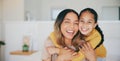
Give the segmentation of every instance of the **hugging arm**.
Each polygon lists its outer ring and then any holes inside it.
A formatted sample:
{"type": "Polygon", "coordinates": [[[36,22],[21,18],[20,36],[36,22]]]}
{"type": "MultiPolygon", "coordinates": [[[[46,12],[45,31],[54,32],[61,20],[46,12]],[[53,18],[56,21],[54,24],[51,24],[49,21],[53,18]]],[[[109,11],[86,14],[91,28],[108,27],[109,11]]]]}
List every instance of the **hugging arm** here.
{"type": "Polygon", "coordinates": [[[80,47],[80,51],[85,55],[85,60],[88,61],[97,61],[97,58],[95,52],[90,43],[87,42],[83,44],[82,47],[81,49],[80,47]]]}

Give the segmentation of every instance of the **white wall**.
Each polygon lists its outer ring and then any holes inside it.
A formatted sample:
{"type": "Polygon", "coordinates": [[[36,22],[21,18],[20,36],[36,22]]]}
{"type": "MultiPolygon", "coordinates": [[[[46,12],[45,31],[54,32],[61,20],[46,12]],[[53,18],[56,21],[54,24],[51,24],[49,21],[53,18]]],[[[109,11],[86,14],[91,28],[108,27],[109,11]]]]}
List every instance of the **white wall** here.
{"type": "MultiPolygon", "coordinates": [[[[3,40],[2,36],[3,38],[3,33],[2,30],[3,32],[2,28],[3,30],[2,24],[3,26],[2,20],[3,8],[3,0],[0,0],[0,41],[3,40]]],[[[4,46],[2,46],[1,48],[0,55],[1,53],[0,57],[0,61],[4,61],[4,46]]]]}
{"type": "MultiPolygon", "coordinates": [[[[28,36],[30,36],[30,40],[33,41],[34,48],[32,48],[39,51],[37,52],[41,52],[43,47],[44,42],[47,37],[50,33],[51,32],[53,31],[53,25],[54,21],[27,21],[29,22],[23,21],[6,21],[8,22],[4,22],[5,26],[5,36],[6,44],[5,48],[6,46],[5,53],[5,61],[26,61],[25,59],[33,59],[31,60],[27,60],[30,61],[34,60],[36,58],[33,58],[36,57],[40,60],[41,56],[40,54],[35,54],[37,53],[33,54],[32,56],[24,57],[23,56],[21,60],[21,56],[11,55],[10,54],[11,51],[20,50],[22,50],[22,40],[23,42],[22,38],[27,35],[28,36]],[[33,56],[33,55],[35,56],[33,57],[33,56]],[[18,58],[15,58],[16,57],[18,58]]],[[[119,54],[120,50],[119,48],[120,46],[120,41],[119,43],[120,37],[120,22],[118,21],[114,22],[110,21],[112,22],[104,21],[100,21],[99,23],[101,28],[102,28],[103,31],[105,36],[105,41],[104,43],[107,49],[107,61],[120,61],[120,52],[119,54]]]]}
{"type": "Polygon", "coordinates": [[[120,29],[119,25],[120,27],[120,22],[115,20],[114,21],[110,21],[106,20],[106,22],[99,22],[100,26],[102,29],[104,33],[105,39],[104,45],[106,46],[107,52],[107,58],[106,56],[107,61],[120,61],[120,57],[119,59],[120,56],[120,52],[119,54],[120,48],[119,50],[120,44],[120,40],[119,42],[120,38],[120,29]]]}
{"type": "MultiPolygon", "coordinates": [[[[33,45],[33,50],[37,50],[41,51],[42,49],[42,47],[44,43],[44,41],[52,30],[53,30],[53,22],[50,21],[46,22],[42,21],[44,22],[36,22],[32,21],[34,22],[30,21],[31,22],[27,21],[29,22],[24,21],[26,22],[20,21],[6,21],[8,22],[4,22],[5,26],[5,39],[6,41],[5,40],[6,44],[5,48],[6,46],[5,51],[5,61],[13,61],[9,59],[11,59],[10,56],[11,58],[10,53],[11,52],[17,50],[22,50],[23,38],[24,36],[28,36],[30,37],[30,41],[34,42],[32,43],[33,45]]],[[[21,61],[23,60],[18,60],[21,61]]]]}
{"type": "Polygon", "coordinates": [[[23,21],[24,19],[24,0],[3,0],[3,21],[15,21],[13,20],[18,21],[23,21]]]}
{"type": "Polygon", "coordinates": [[[103,21],[104,19],[111,20],[119,20],[119,7],[103,7],[102,16],[103,21]]]}
{"type": "Polygon", "coordinates": [[[91,7],[95,9],[98,13],[99,14],[99,18],[101,18],[102,12],[102,7],[105,7],[114,6],[112,7],[116,6],[120,6],[120,1],[118,0],[68,0],[70,1],[66,0],[33,0],[35,1],[31,0],[25,0],[25,4],[26,2],[25,7],[25,12],[27,10],[28,11],[29,10],[30,11],[32,15],[30,16],[33,16],[39,20],[51,20],[51,10],[55,8],[56,10],[56,8],[60,9],[69,8],[75,9],[76,11],[80,12],[80,10],[86,7],[91,7]]]}
{"type": "Polygon", "coordinates": [[[2,27],[2,0],[0,0],[0,39],[1,41],[2,33],[2,29],[1,31],[2,27]]]}

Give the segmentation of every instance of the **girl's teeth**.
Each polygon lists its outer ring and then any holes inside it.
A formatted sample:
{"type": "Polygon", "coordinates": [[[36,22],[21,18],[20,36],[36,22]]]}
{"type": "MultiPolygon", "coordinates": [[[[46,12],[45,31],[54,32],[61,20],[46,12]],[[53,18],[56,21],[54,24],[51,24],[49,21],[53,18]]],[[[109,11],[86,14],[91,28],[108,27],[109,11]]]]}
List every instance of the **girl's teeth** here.
{"type": "Polygon", "coordinates": [[[87,29],[82,29],[85,30],[87,29]]]}
{"type": "Polygon", "coordinates": [[[82,30],[86,30],[84,27],[82,30]]]}

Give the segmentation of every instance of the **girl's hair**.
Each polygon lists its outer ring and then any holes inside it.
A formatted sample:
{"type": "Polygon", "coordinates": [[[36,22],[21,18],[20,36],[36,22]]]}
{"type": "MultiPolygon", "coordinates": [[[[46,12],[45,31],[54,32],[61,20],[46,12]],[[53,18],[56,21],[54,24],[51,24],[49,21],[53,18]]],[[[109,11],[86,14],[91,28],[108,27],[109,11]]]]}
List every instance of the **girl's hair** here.
{"type": "MultiPolygon", "coordinates": [[[[71,9],[64,9],[66,10],[61,11],[58,15],[55,22],[54,27],[54,32],[56,33],[54,33],[58,44],[62,46],[63,47],[65,47],[66,46],[64,37],[61,31],[61,25],[64,20],[65,16],[69,13],[72,12],[77,15],[75,16],[78,16],[78,14],[75,10],[71,9]]],[[[74,40],[74,37],[73,38],[74,40]]]]}
{"type": "MultiPolygon", "coordinates": [[[[80,18],[80,17],[82,14],[82,13],[87,11],[88,12],[89,12],[94,15],[94,19],[96,24],[98,20],[98,14],[97,13],[94,9],[90,8],[86,8],[82,10],[79,15],[79,20],[80,18]]],[[[95,49],[101,45],[104,41],[104,35],[100,27],[98,25],[94,28],[100,33],[101,37],[101,41],[95,48],[95,49]]]]}

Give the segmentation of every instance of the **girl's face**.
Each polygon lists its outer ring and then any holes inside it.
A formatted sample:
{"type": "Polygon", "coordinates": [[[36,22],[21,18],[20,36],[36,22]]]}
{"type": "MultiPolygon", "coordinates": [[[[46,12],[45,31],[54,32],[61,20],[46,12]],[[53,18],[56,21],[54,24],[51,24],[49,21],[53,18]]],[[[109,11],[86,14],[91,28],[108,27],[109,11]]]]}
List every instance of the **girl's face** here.
{"type": "Polygon", "coordinates": [[[86,11],[82,13],[80,17],[79,24],[79,29],[82,34],[86,36],[88,36],[96,26],[97,24],[96,22],[95,24],[94,15],[93,14],[87,11],[86,11]]]}
{"type": "Polygon", "coordinates": [[[78,17],[75,13],[71,12],[67,14],[64,19],[61,25],[61,31],[63,35],[65,38],[65,39],[70,40],[72,40],[74,36],[75,36],[78,31],[78,25],[79,21],[78,23],[78,17]]]}

